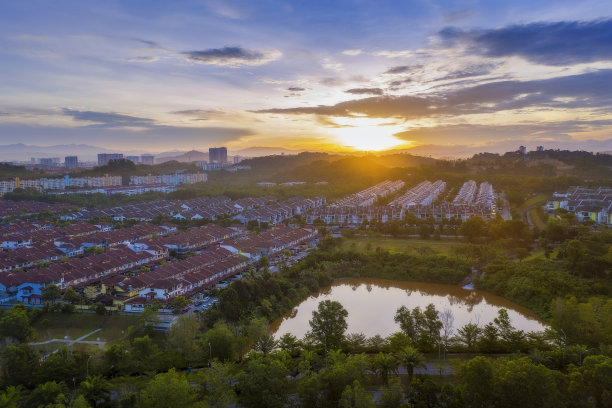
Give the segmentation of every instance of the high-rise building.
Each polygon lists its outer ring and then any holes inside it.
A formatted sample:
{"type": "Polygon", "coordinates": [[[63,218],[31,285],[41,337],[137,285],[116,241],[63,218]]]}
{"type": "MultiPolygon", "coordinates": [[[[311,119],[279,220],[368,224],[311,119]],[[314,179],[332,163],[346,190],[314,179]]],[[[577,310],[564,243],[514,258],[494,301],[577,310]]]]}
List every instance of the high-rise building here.
{"type": "Polygon", "coordinates": [[[141,155],[140,160],[142,165],[153,165],[154,163],[154,156],[152,155],[141,155]]]}
{"type": "Polygon", "coordinates": [[[100,153],[102,154],[98,154],[98,166],[103,166],[108,164],[110,160],[115,160],[122,159],[124,158],[123,154],[119,153],[100,153]]]}
{"type": "Polygon", "coordinates": [[[138,156],[126,156],[126,160],[133,162],[135,164],[139,164],[140,162],[140,157],[138,156]]]}
{"type": "Polygon", "coordinates": [[[71,169],[78,168],[78,157],[76,156],[67,156],[66,155],[64,165],[65,163],[65,167],[71,169]]]}
{"type": "Polygon", "coordinates": [[[520,146],[519,148],[519,152],[522,154],[526,154],[526,146],[520,146]]]}
{"type": "Polygon", "coordinates": [[[222,164],[227,162],[227,151],[226,147],[220,147],[216,148],[209,148],[209,163],[220,163],[222,164]]]}
{"type": "Polygon", "coordinates": [[[54,167],[58,165],[60,161],[60,159],[58,158],[41,158],[40,160],[40,164],[45,166],[54,167]]]}
{"type": "Polygon", "coordinates": [[[537,146],[536,151],[540,152],[544,151],[544,147],[542,146],[537,146]]]}

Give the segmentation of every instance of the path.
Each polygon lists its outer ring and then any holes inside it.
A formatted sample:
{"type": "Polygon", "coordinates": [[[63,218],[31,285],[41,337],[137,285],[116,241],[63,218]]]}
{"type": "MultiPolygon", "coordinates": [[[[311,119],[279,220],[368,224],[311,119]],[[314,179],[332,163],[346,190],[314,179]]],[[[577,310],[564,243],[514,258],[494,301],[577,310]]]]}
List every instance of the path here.
{"type": "Polygon", "coordinates": [[[40,345],[49,344],[55,342],[60,342],[65,343],[67,347],[69,347],[76,343],[87,344],[95,344],[102,348],[107,343],[104,341],[99,341],[83,340],[86,338],[102,330],[102,328],[99,328],[78,338],[74,340],[64,339],[51,339],[46,341],[38,342],[31,342],[27,344],[32,345],[40,345]]]}

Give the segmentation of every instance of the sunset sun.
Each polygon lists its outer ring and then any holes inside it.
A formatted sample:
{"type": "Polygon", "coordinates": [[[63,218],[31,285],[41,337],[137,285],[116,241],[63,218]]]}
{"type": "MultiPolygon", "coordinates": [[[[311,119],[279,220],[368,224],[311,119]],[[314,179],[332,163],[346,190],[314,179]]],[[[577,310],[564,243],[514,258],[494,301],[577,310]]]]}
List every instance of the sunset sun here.
{"type": "Polygon", "coordinates": [[[403,126],[392,124],[388,124],[388,121],[379,119],[361,118],[336,118],[336,123],[342,127],[332,129],[332,133],[336,136],[337,142],[339,145],[362,151],[379,151],[410,144],[393,135],[405,130],[403,126]]]}

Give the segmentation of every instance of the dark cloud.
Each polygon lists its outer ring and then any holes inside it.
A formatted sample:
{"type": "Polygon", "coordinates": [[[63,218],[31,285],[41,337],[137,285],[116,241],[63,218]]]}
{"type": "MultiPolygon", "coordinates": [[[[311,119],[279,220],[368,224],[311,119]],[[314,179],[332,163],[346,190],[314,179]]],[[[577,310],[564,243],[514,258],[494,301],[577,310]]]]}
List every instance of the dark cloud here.
{"type": "Polygon", "coordinates": [[[526,108],[583,108],[608,109],[612,106],[612,70],[602,70],[583,74],[542,80],[526,81],[498,81],[435,94],[416,96],[411,95],[393,96],[380,96],[342,102],[332,106],[302,107],[283,109],[270,109],[259,112],[290,114],[314,114],[338,116],[346,116],[365,115],[371,117],[402,117],[408,119],[437,116],[484,113],[526,108]]]}
{"type": "Polygon", "coordinates": [[[476,30],[464,30],[456,28],[447,28],[438,33],[445,46],[452,47],[459,45],[466,45],[468,52],[488,57],[500,57],[519,56],[532,62],[547,65],[561,66],[607,60],[612,60],[612,18],[584,22],[574,21],[550,22],[542,22],[519,25],[514,25],[498,29],[476,30]]]}
{"type": "Polygon", "coordinates": [[[383,95],[384,91],[380,88],[355,88],[351,89],[345,90],[346,93],[362,95],[364,94],[379,95],[383,95]]]}
{"type": "Polygon", "coordinates": [[[495,67],[495,64],[479,64],[468,66],[463,68],[449,73],[443,77],[436,80],[453,80],[466,78],[485,75],[489,74],[495,67]]]}
{"type": "Polygon", "coordinates": [[[277,51],[266,51],[250,50],[235,46],[231,47],[227,46],[223,48],[184,52],[181,54],[190,61],[203,64],[236,67],[244,65],[252,66],[262,65],[278,58],[281,54],[277,51]]]}
{"type": "Polygon", "coordinates": [[[406,79],[399,80],[395,80],[388,83],[389,86],[391,90],[395,90],[399,89],[402,85],[409,83],[413,81],[412,78],[404,78],[406,79]]]}
{"type": "Polygon", "coordinates": [[[132,40],[147,46],[151,48],[160,49],[164,49],[157,42],[149,40],[138,38],[133,38],[132,40]]]}
{"type": "Polygon", "coordinates": [[[408,73],[416,71],[423,68],[423,66],[421,65],[415,65],[413,66],[397,66],[389,68],[385,73],[386,74],[397,74],[408,73]]]}
{"type": "Polygon", "coordinates": [[[25,140],[33,144],[48,145],[50,140],[55,144],[72,143],[83,143],[116,149],[131,149],[146,150],[173,149],[179,146],[192,146],[196,148],[204,148],[216,144],[222,145],[256,133],[250,128],[204,127],[153,126],[134,130],[114,127],[98,127],[84,126],[74,127],[40,126],[9,124],[0,124],[0,144],[17,140],[25,140]]]}
{"type": "Polygon", "coordinates": [[[154,126],[156,122],[151,119],[138,117],[110,112],[81,111],[65,108],[62,111],[64,115],[69,116],[78,121],[93,122],[92,127],[147,127],[154,126]]]}
{"type": "Polygon", "coordinates": [[[287,91],[294,92],[302,92],[306,90],[305,88],[299,87],[291,87],[287,88],[287,91]]]}

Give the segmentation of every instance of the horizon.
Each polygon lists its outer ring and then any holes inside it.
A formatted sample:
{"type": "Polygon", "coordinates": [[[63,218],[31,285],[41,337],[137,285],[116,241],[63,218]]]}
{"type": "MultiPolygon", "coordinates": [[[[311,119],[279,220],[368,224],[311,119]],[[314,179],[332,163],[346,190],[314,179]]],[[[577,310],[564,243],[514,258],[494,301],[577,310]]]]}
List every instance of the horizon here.
{"type": "Polygon", "coordinates": [[[226,146],[230,152],[256,148],[355,153],[400,150],[433,157],[466,157],[481,151],[499,153],[517,149],[519,145],[599,152],[612,150],[612,51],[612,4],[602,0],[576,5],[568,1],[514,2],[493,5],[483,1],[468,4],[458,1],[427,3],[413,1],[399,5],[389,0],[372,5],[347,1],[334,3],[219,2],[203,1],[128,3],[119,1],[99,3],[68,1],[54,6],[25,2],[0,4],[0,41],[3,45],[0,87],[0,145],[19,143],[43,147],[73,143],[100,146],[105,150],[155,152],[205,150],[212,146],[226,146]]]}

